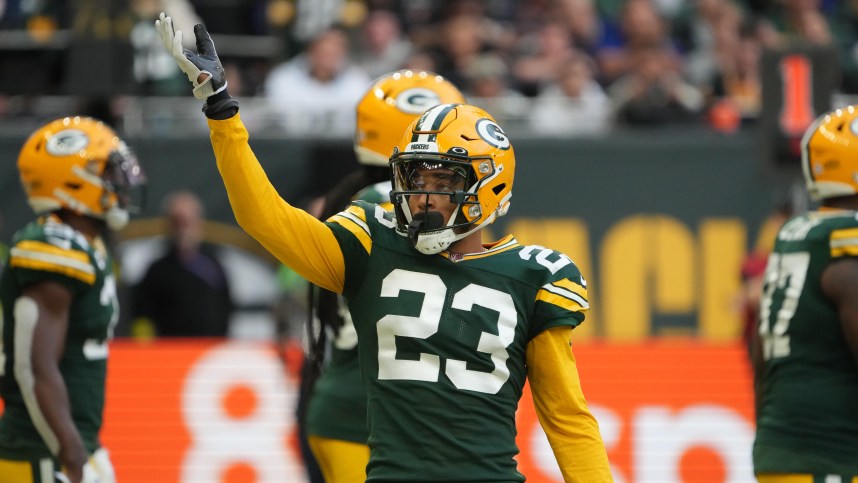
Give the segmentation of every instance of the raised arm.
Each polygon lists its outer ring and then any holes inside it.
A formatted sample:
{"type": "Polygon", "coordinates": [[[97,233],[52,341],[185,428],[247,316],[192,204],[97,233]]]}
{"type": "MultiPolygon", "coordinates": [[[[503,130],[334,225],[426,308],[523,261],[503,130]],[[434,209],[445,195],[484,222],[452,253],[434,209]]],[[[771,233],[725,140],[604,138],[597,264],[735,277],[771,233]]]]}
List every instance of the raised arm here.
{"type": "Polygon", "coordinates": [[[156,23],[156,27],[163,42],[194,86],[194,95],[206,102],[203,110],[208,118],[212,144],[220,173],[223,179],[234,214],[239,225],[279,260],[313,283],[335,292],[342,292],[345,274],[343,255],[333,232],[323,223],[302,210],[294,207],[281,198],[267,177],[248,143],[248,133],[238,114],[238,102],[229,95],[223,69],[210,36],[204,26],[199,24],[194,27],[196,37],[197,53],[182,48],[182,33],[173,29],[171,18],[162,13],[156,23]]]}

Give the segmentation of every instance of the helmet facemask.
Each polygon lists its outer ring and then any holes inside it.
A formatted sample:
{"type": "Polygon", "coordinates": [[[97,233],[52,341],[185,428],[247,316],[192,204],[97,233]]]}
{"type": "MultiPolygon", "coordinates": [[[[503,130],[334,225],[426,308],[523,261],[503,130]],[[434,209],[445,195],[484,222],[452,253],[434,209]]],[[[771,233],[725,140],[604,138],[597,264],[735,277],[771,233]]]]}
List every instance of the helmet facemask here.
{"type": "Polygon", "coordinates": [[[408,153],[403,155],[393,154],[391,164],[394,187],[390,197],[394,205],[398,231],[406,235],[416,249],[425,254],[435,254],[447,249],[452,243],[469,235],[482,227],[474,223],[481,218],[481,209],[478,195],[479,181],[472,164],[473,158],[452,154],[445,156],[408,153]],[[430,196],[445,197],[455,206],[446,224],[442,212],[430,209],[430,196]]]}
{"type": "Polygon", "coordinates": [[[146,177],[135,156],[124,142],[109,155],[101,176],[104,190],[100,204],[104,207],[104,220],[112,230],[118,230],[127,225],[131,213],[139,213],[141,208],[145,203],[145,185],[146,177]]]}
{"type": "Polygon", "coordinates": [[[466,238],[507,213],[509,207],[515,167],[515,156],[509,139],[487,112],[475,106],[455,104],[442,104],[428,109],[409,126],[390,158],[394,187],[390,197],[394,205],[398,232],[409,237],[417,250],[425,254],[435,254],[447,249],[452,243],[466,238]],[[426,208],[434,203],[446,205],[445,213],[454,208],[449,218],[440,220],[426,208]],[[453,173],[463,182],[451,183],[453,173]],[[419,176],[428,173],[433,175],[425,180],[419,176]]]}

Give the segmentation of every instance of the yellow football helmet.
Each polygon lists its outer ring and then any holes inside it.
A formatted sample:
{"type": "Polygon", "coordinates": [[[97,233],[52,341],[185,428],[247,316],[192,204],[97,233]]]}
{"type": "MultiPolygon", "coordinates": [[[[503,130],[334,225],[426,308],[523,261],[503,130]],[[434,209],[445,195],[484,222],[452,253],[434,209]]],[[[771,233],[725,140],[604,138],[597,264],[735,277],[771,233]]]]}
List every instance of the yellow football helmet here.
{"type": "Polygon", "coordinates": [[[38,214],[64,209],[83,215],[103,220],[113,229],[119,229],[127,223],[131,207],[131,190],[145,184],[145,175],[136,158],[127,146],[112,129],[99,120],[87,117],[67,117],[52,121],[35,131],[24,144],[18,158],[18,164],[21,180],[31,208],[38,214]]]}
{"type": "Polygon", "coordinates": [[[802,166],[808,192],[811,199],[817,201],[827,198],[858,194],[858,106],[848,106],[825,114],[816,119],[806,131],[801,142],[802,166]]]}
{"type": "Polygon", "coordinates": [[[451,83],[439,75],[424,71],[401,70],[378,78],[357,105],[354,147],[359,162],[365,165],[386,167],[392,150],[401,137],[402,133],[415,118],[432,106],[444,103],[464,103],[465,99],[460,91],[451,83]]]}
{"type": "Polygon", "coordinates": [[[442,104],[429,109],[411,124],[390,159],[394,186],[391,196],[399,232],[407,235],[416,249],[425,254],[438,253],[448,248],[450,244],[471,234],[493,222],[497,217],[505,215],[509,208],[515,168],[515,154],[509,138],[487,112],[475,106],[458,104],[442,104]],[[458,204],[453,215],[446,224],[429,213],[412,213],[408,200],[412,196],[428,196],[428,194],[449,194],[451,202],[458,204]],[[450,173],[444,184],[428,185],[419,173],[428,169],[450,173]]]}

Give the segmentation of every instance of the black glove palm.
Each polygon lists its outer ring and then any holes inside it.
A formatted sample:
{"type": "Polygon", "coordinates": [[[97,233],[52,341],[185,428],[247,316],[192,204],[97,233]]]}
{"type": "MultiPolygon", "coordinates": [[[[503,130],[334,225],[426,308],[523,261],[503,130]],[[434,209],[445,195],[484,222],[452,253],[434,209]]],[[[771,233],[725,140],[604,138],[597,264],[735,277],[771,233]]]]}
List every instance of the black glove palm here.
{"type": "Polygon", "coordinates": [[[216,51],[214,44],[204,25],[198,23],[194,28],[197,52],[182,48],[182,32],[174,30],[171,18],[162,13],[155,23],[163,44],[172,55],[180,68],[194,85],[193,94],[199,99],[206,99],[225,90],[227,86],[224,70],[216,51]]]}

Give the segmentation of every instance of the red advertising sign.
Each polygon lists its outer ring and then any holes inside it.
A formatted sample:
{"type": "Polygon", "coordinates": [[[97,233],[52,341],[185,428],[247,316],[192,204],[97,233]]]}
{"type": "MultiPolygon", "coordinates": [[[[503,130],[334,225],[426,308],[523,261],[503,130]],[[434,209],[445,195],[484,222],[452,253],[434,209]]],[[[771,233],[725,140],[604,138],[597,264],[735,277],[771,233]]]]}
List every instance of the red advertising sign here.
{"type": "MultiPolygon", "coordinates": [[[[103,442],[110,452],[120,482],[264,483],[305,481],[295,441],[294,409],[297,385],[272,348],[264,344],[211,341],[161,341],[145,343],[124,340],[112,343],[103,442]]],[[[750,372],[741,346],[687,341],[655,341],[638,344],[590,342],[573,346],[586,396],[599,422],[617,483],[753,482],[750,451],[753,438],[753,405],[750,372]]],[[[533,409],[530,394],[526,390],[518,414],[519,467],[531,483],[563,482],[533,409]]]]}

